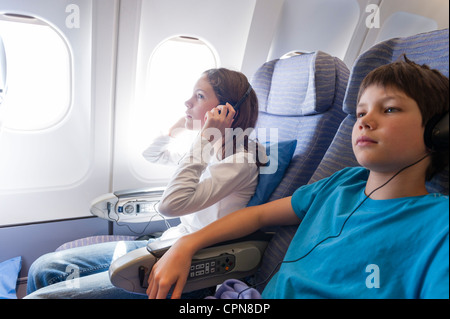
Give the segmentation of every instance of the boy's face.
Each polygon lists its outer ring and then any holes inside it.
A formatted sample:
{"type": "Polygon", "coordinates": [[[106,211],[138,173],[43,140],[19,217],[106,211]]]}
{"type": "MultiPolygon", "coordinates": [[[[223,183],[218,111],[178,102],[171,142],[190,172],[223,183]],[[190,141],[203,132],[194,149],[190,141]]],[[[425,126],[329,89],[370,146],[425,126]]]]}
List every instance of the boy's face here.
{"type": "Polygon", "coordinates": [[[424,142],[424,130],[421,113],[416,102],[400,90],[392,87],[384,87],[376,85],[371,85],[365,90],[360,99],[356,112],[357,120],[353,128],[352,141],[353,150],[359,164],[373,171],[388,173],[394,173],[406,166],[411,164],[423,157],[427,152],[424,142]]]}

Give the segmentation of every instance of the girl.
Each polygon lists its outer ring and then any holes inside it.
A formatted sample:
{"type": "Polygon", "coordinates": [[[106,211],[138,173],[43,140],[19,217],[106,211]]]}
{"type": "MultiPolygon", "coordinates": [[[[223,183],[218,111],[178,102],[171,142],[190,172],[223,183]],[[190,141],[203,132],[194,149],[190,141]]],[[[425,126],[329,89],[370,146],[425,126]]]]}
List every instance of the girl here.
{"type": "Polygon", "coordinates": [[[245,207],[254,192],[257,182],[259,161],[256,153],[249,153],[259,149],[248,138],[246,130],[255,126],[258,113],[258,104],[256,95],[243,74],[222,68],[209,70],[203,73],[195,85],[192,97],[186,103],[186,116],[184,121],[179,121],[169,130],[169,137],[161,137],[164,141],[157,146],[153,145],[144,152],[144,157],[151,161],[178,162],[178,157],[169,152],[162,144],[170,142],[171,136],[176,136],[184,126],[189,131],[201,126],[201,132],[194,141],[190,151],[178,163],[178,168],[165,191],[159,206],[160,212],[167,216],[180,217],[181,224],[166,231],[160,239],[167,239],[193,232],[239,208],[245,207]],[[237,129],[238,135],[227,135],[225,131],[230,128],[237,129]],[[233,152],[232,156],[225,157],[228,152],[233,152]]]}

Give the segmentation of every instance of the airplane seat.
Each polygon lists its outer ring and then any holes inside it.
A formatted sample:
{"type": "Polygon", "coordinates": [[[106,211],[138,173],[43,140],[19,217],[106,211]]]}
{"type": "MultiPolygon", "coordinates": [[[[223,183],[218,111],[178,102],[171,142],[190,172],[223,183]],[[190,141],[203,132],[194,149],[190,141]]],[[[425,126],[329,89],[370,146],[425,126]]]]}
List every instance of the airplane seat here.
{"type": "MultiPolygon", "coordinates": [[[[269,144],[296,141],[296,148],[282,179],[271,194],[266,194],[269,201],[291,195],[299,187],[307,183],[324,155],[345,115],[341,109],[350,71],[342,61],[323,52],[316,52],[299,55],[286,59],[277,59],[264,63],[255,73],[251,81],[258,98],[260,109],[255,132],[259,142],[269,144]],[[274,137],[272,130],[277,132],[274,137]]],[[[144,256],[151,256],[145,248],[140,252],[132,252],[114,261],[109,270],[112,284],[124,289],[136,292],[143,291],[139,281],[137,268],[142,266],[144,256]]],[[[259,264],[262,254],[271,236],[256,240],[260,246],[260,257],[252,256],[251,261],[240,258],[236,249],[228,254],[235,255],[236,260],[233,272],[222,275],[240,278],[253,274],[259,264]]],[[[217,285],[227,277],[216,278],[203,278],[201,283],[196,282],[196,278],[189,279],[184,292],[217,285]]],[[[266,168],[262,166],[258,188],[264,179],[263,169],[270,167],[270,163],[266,168]]],[[[148,248],[151,253],[159,248],[153,242],[148,248]]],[[[141,282],[145,283],[145,275],[141,273],[141,282]]],[[[161,247],[170,246],[170,244],[161,243],[161,247]]],[[[239,243],[242,250],[246,249],[244,244],[239,243]]],[[[146,275],[152,267],[146,266],[146,275]]],[[[283,150],[278,148],[280,158],[283,150]]],[[[206,253],[199,252],[200,256],[206,253]]]]}
{"type": "Polygon", "coordinates": [[[283,178],[268,199],[270,201],[291,195],[298,187],[307,183],[317,167],[331,142],[339,125],[346,115],[342,110],[342,102],[350,71],[342,61],[323,52],[318,51],[299,55],[286,59],[278,59],[267,62],[256,71],[252,79],[252,84],[258,97],[260,111],[255,131],[260,142],[264,142],[270,128],[277,128],[277,141],[296,140],[297,144],[294,154],[283,178]],[[263,134],[258,134],[261,127],[263,134]]]}
{"type": "MultiPolygon", "coordinates": [[[[366,75],[372,70],[378,67],[395,61],[404,53],[411,60],[419,64],[426,64],[430,67],[438,70],[448,77],[449,73],[449,30],[445,29],[402,38],[394,38],[377,44],[359,56],[355,62],[351,72],[348,87],[344,97],[343,109],[347,115],[341,124],[330,146],[312,177],[309,184],[324,178],[346,167],[359,166],[353,153],[351,142],[352,129],[355,122],[356,102],[360,84],[366,75]]],[[[286,226],[280,228],[269,243],[264,254],[260,269],[256,274],[255,283],[265,282],[257,287],[261,293],[278,264],[282,261],[293,236],[297,230],[297,226],[286,226]]],[[[429,192],[437,192],[448,195],[448,185],[449,171],[448,167],[426,184],[429,192]]]]}

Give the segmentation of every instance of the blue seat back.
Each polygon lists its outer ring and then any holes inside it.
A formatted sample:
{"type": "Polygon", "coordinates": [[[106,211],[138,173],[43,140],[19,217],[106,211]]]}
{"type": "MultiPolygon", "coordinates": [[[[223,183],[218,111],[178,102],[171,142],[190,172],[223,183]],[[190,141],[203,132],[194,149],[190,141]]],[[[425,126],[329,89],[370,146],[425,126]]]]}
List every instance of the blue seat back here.
{"type": "Polygon", "coordinates": [[[299,55],[286,59],[278,59],[266,63],[258,69],[251,81],[258,98],[260,109],[256,132],[262,128],[265,134],[257,135],[260,142],[264,142],[268,139],[273,143],[268,128],[277,128],[278,136],[278,141],[297,140],[297,145],[290,164],[282,180],[270,197],[269,201],[290,195],[300,186],[308,182],[329,146],[345,114],[342,110],[342,104],[349,74],[349,70],[341,60],[319,51],[318,52],[299,55]]]}
{"type": "MultiPolygon", "coordinates": [[[[396,61],[402,54],[406,54],[409,59],[419,64],[426,64],[432,68],[437,69],[448,77],[449,73],[449,31],[445,29],[403,38],[397,38],[385,41],[374,46],[361,55],[355,62],[350,77],[347,90],[345,95],[343,109],[347,115],[341,124],[330,146],[312,177],[309,184],[324,178],[346,167],[359,166],[353,153],[351,142],[352,129],[355,122],[356,102],[360,84],[366,75],[375,68],[396,61]]],[[[260,270],[256,277],[256,282],[267,280],[279,262],[283,259],[287,249],[298,226],[290,226],[288,227],[280,227],[266,250],[260,270]]],[[[439,192],[448,195],[448,180],[449,172],[447,167],[444,171],[434,177],[427,185],[429,192],[439,192]]],[[[266,283],[257,287],[258,290],[262,291],[266,283]]]]}

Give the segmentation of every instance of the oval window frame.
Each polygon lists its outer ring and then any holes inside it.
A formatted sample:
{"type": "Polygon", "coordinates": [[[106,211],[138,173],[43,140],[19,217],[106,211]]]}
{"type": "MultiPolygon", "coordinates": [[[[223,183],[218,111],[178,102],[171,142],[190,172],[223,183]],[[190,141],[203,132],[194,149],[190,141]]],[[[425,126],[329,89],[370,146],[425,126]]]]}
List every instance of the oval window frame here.
{"type": "MultiPolygon", "coordinates": [[[[4,97],[4,111],[3,130],[18,133],[26,133],[43,131],[51,129],[63,122],[69,114],[73,105],[73,56],[68,42],[59,30],[53,25],[42,19],[31,16],[13,13],[0,13],[0,20],[9,23],[18,23],[29,26],[34,25],[47,28],[53,32],[50,36],[61,41],[55,45],[59,47],[59,52],[63,52],[67,53],[61,59],[66,66],[63,72],[65,73],[60,72],[62,77],[58,77],[58,80],[52,80],[52,84],[61,82],[66,83],[61,85],[66,93],[61,94],[62,97],[52,102],[53,108],[49,118],[49,109],[42,111],[42,116],[40,121],[36,121],[36,117],[30,115],[30,118],[24,121],[24,114],[30,114],[25,111],[36,107],[35,105],[22,107],[20,112],[8,113],[8,97],[8,93],[11,94],[11,90],[20,90],[11,85],[11,65],[8,66],[8,56],[12,56],[8,52],[8,44],[4,39],[6,55],[6,63],[8,70],[8,92],[4,97]],[[10,116],[14,116],[13,120],[10,116]]],[[[48,91],[42,94],[41,98],[45,96],[50,96],[48,91]]],[[[38,74],[33,77],[38,78],[38,74]]],[[[52,48],[47,51],[51,52],[52,48]]],[[[49,57],[48,61],[52,60],[49,57]]]]}

